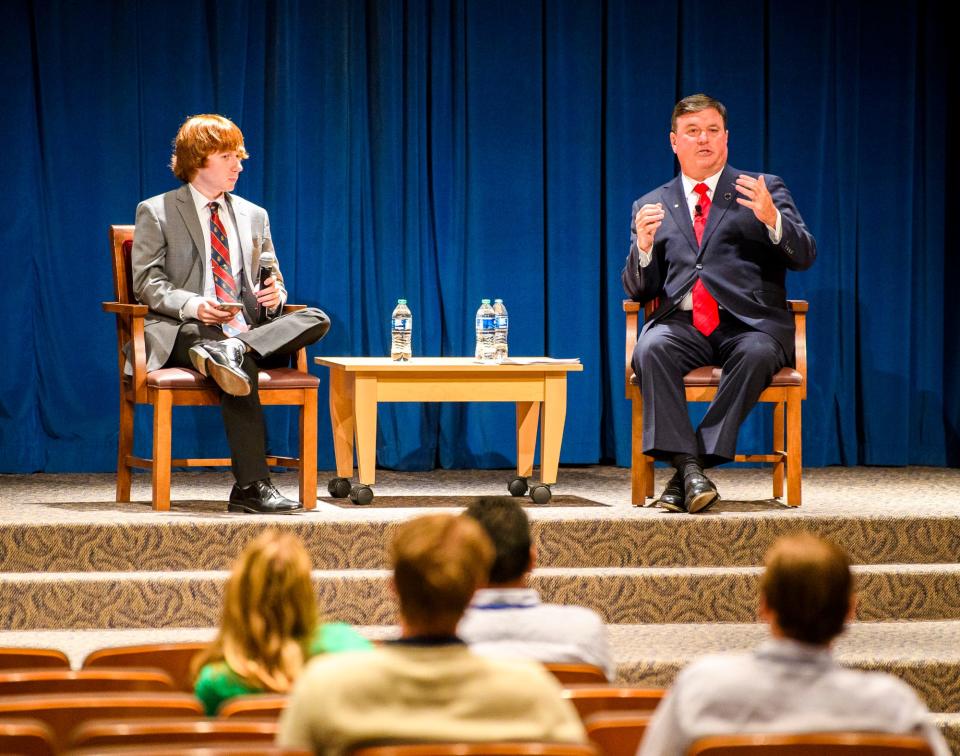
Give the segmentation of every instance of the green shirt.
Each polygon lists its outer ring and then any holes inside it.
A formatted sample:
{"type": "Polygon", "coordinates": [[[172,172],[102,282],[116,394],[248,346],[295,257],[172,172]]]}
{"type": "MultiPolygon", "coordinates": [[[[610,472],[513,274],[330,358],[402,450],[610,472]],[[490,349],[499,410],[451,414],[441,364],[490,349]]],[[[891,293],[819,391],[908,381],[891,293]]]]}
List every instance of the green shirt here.
{"type": "MultiPolygon", "coordinates": [[[[264,689],[252,687],[238,676],[223,660],[205,665],[201,670],[195,684],[195,693],[202,703],[208,716],[214,716],[224,701],[237,696],[265,692],[264,689]]],[[[325,623],[318,627],[311,642],[308,653],[309,658],[321,654],[355,650],[369,650],[373,645],[349,625],[345,623],[325,623]]]]}

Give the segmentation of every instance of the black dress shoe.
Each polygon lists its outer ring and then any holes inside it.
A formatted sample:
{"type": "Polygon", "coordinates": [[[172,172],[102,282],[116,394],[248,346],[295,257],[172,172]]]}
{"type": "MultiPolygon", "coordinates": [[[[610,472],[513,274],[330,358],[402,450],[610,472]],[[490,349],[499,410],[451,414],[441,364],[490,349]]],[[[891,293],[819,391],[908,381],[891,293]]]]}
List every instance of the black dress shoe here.
{"type": "Polygon", "coordinates": [[[685,505],[688,512],[695,513],[705,511],[719,500],[719,494],[714,484],[702,473],[693,472],[686,475],[684,479],[685,505]]]}
{"type": "Polygon", "coordinates": [[[227,341],[221,342],[210,340],[193,346],[188,353],[195,370],[205,376],[210,376],[225,393],[235,396],[245,396],[251,393],[251,384],[248,376],[241,368],[245,349],[235,341],[231,342],[227,341]]]}
{"type": "Polygon", "coordinates": [[[660,508],[668,511],[677,513],[686,511],[684,500],[684,482],[681,474],[678,470],[674,474],[658,499],[657,504],[660,508]]]}
{"type": "Polygon", "coordinates": [[[228,512],[245,512],[261,514],[290,514],[303,509],[302,504],[284,497],[272,483],[269,479],[256,481],[245,488],[235,484],[231,492],[228,507],[228,512]]]}

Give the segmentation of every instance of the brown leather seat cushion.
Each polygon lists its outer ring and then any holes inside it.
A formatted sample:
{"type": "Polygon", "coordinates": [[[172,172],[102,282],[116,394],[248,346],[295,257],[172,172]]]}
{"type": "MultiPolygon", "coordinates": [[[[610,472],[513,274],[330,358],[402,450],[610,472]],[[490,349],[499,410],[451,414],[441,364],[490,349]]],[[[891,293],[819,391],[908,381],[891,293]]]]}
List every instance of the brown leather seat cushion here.
{"type": "MultiPolygon", "coordinates": [[[[722,370],[716,366],[705,366],[689,372],[684,378],[684,385],[696,387],[718,386],[722,370]]],[[[773,387],[802,386],[802,375],[793,368],[785,367],[778,371],[774,376],[770,385],[773,387]]],[[[631,385],[638,385],[637,376],[633,375],[630,380],[631,385]]]]}
{"type": "MultiPolygon", "coordinates": [[[[212,381],[187,368],[164,368],[147,373],[147,386],[164,389],[208,389],[213,387],[212,381]]],[[[268,370],[262,370],[259,375],[259,389],[317,388],[320,380],[314,375],[291,368],[273,368],[268,370]]]]}

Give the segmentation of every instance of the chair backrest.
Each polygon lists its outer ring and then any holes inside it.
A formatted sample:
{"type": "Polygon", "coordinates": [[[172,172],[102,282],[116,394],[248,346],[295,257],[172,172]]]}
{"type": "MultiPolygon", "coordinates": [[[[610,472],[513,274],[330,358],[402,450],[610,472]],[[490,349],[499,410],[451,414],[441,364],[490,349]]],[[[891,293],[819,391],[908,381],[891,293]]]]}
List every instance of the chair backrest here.
{"type": "Polygon", "coordinates": [[[310,750],[290,749],[264,744],[220,743],[188,745],[182,744],[172,745],[112,746],[77,749],[68,751],[66,756],[313,756],[310,750]]]}
{"type": "Polygon", "coordinates": [[[610,711],[599,711],[585,718],[584,725],[589,738],[605,756],[634,756],[652,716],[652,712],[610,711]]]}
{"type": "Polygon", "coordinates": [[[104,648],[93,651],[84,659],[83,669],[99,667],[148,667],[161,669],[169,674],[176,690],[192,692],[194,682],[191,672],[191,663],[195,655],[209,645],[201,642],[183,642],[179,643],[163,643],[104,648]]]}
{"type": "Polygon", "coordinates": [[[46,724],[38,720],[25,719],[18,721],[0,721],[0,754],[18,754],[22,756],[54,756],[57,752],[54,734],[46,724]]]}
{"type": "Polygon", "coordinates": [[[109,229],[109,235],[112,257],[114,292],[116,301],[125,304],[131,304],[136,302],[133,292],[131,256],[134,230],[134,225],[111,225],[109,229]]]}
{"type": "Polygon", "coordinates": [[[0,696],[51,693],[108,692],[128,692],[137,691],[154,692],[173,691],[173,683],[169,675],[161,669],[109,668],[79,670],[61,669],[18,670],[0,673],[0,696]]]}
{"type": "Polygon", "coordinates": [[[0,697],[0,720],[6,720],[27,718],[43,721],[53,732],[57,745],[61,748],[68,742],[71,731],[82,722],[96,718],[120,719],[125,718],[203,716],[203,709],[198,699],[191,695],[183,693],[106,693],[48,694],[9,696],[0,697]]]}
{"type": "Polygon", "coordinates": [[[656,689],[594,685],[574,685],[564,688],[562,695],[573,703],[582,720],[599,711],[653,711],[665,694],[665,689],[656,689]]]}
{"type": "Polygon", "coordinates": [[[544,663],[545,668],[552,673],[561,684],[593,683],[600,684],[605,684],[609,682],[603,669],[595,665],[574,663],[550,663],[544,663]]]}
{"type": "Polygon", "coordinates": [[[776,734],[771,733],[724,735],[706,737],[695,742],[688,750],[688,756],[782,756],[932,756],[932,750],[925,739],[913,736],[878,733],[838,732],[832,733],[776,734]]]}
{"type": "Polygon", "coordinates": [[[70,669],[69,659],[64,652],[54,649],[34,648],[0,647],[0,671],[30,668],[34,669],[41,668],[53,668],[70,669]]]}
{"type": "Polygon", "coordinates": [[[165,719],[89,720],[72,731],[71,743],[73,748],[83,748],[113,746],[164,745],[184,744],[188,745],[223,744],[234,741],[246,743],[273,743],[278,730],[278,722],[236,719],[165,719]]]}
{"type": "Polygon", "coordinates": [[[224,702],[218,711],[218,718],[239,718],[267,720],[276,720],[287,706],[288,696],[284,694],[263,693],[235,697],[224,702]]]}
{"type": "Polygon", "coordinates": [[[512,741],[492,741],[494,742],[428,743],[381,745],[356,748],[351,751],[351,756],[597,756],[597,749],[592,744],[583,744],[512,741]]]}

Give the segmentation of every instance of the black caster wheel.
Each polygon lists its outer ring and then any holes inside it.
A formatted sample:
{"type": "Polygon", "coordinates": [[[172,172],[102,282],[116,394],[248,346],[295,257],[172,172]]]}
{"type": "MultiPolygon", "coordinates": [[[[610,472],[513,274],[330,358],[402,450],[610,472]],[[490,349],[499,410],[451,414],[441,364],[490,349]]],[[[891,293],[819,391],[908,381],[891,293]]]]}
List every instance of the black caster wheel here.
{"type": "Polygon", "coordinates": [[[533,502],[537,504],[546,504],[552,498],[552,492],[549,486],[544,484],[536,484],[530,490],[530,496],[533,502]]]}
{"type": "Polygon", "coordinates": [[[335,498],[347,498],[351,493],[351,484],[348,478],[337,477],[330,480],[328,484],[328,491],[330,495],[335,498]]]}
{"type": "Polygon", "coordinates": [[[509,482],[507,487],[511,495],[515,497],[520,497],[525,495],[528,490],[528,482],[526,477],[516,477],[509,482]]]}
{"type": "Polygon", "coordinates": [[[361,505],[366,505],[371,503],[375,495],[369,486],[361,485],[353,485],[349,493],[349,497],[354,504],[361,505]]]}

